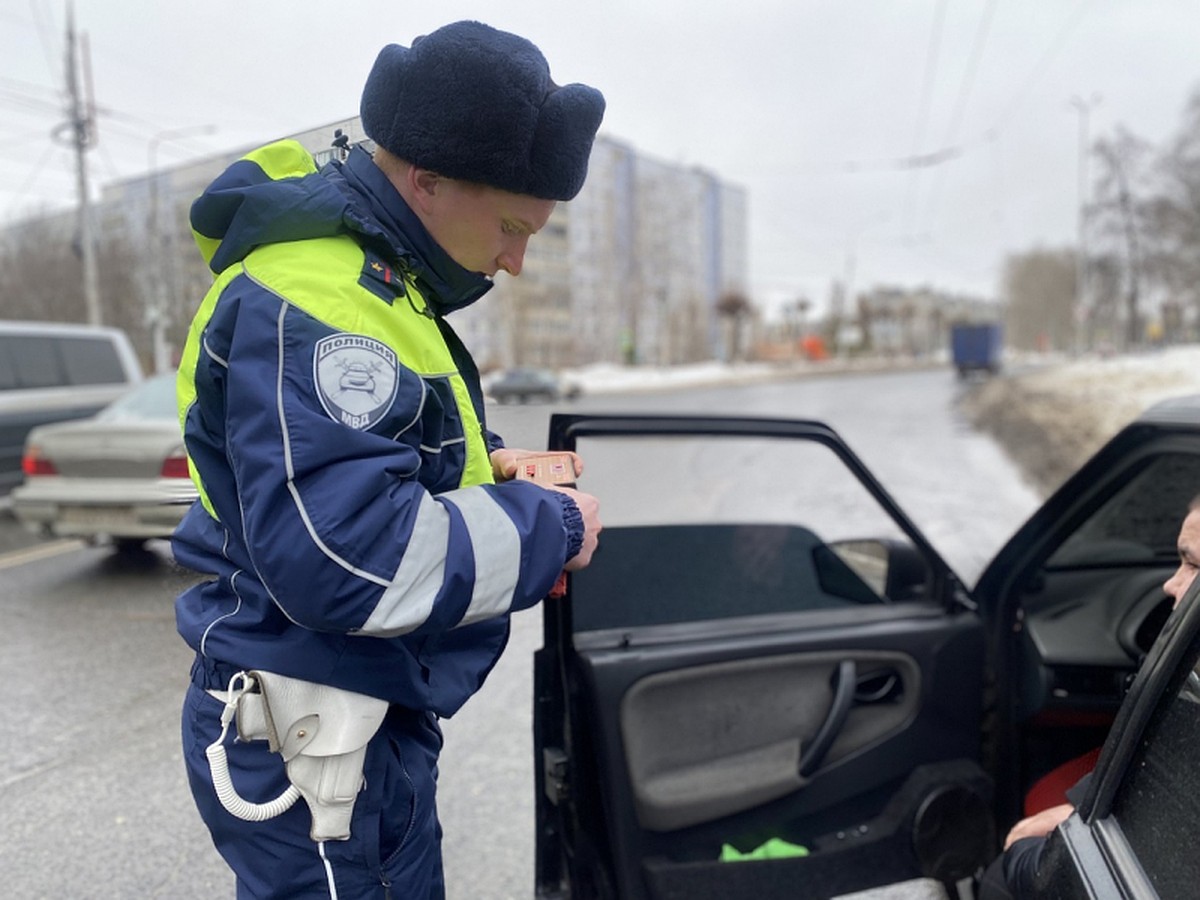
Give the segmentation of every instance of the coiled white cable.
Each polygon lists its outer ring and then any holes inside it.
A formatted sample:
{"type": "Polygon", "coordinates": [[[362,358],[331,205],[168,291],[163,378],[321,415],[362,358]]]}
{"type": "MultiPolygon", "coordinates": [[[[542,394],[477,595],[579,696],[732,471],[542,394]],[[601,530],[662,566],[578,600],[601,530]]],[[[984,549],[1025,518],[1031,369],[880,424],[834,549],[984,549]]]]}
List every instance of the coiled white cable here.
{"type": "Polygon", "coordinates": [[[223,807],[232,815],[245,821],[260,822],[276,817],[291,808],[301,795],[300,791],[293,783],[275,799],[264,803],[256,803],[245,800],[234,788],[230,774],[224,742],[230,725],[236,713],[237,701],[242,694],[253,687],[254,679],[245,672],[239,672],[231,678],[221,719],[222,729],[219,736],[205,751],[217,796],[223,807]]]}

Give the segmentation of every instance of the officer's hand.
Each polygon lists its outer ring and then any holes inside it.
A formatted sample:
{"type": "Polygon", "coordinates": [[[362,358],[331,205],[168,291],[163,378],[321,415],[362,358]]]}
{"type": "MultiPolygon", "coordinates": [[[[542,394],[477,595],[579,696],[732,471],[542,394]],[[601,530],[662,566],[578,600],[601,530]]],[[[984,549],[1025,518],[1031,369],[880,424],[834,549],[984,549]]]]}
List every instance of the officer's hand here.
{"type": "Polygon", "coordinates": [[[593,495],[566,488],[552,488],[568,495],[574,500],[582,516],[584,527],[584,536],[583,543],[578,553],[564,564],[564,571],[576,571],[587,567],[598,544],[598,537],[602,527],[599,516],[599,502],[593,495]]]}
{"type": "MultiPolygon", "coordinates": [[[[520,459],[547,455],[548,451],[534,451],[510,448],[501,448],[491,452],[489,456],[495,480],[499,482],[511,480],[515,476],[520,459]]],[[[583,463],[581,457],[574,452],[560,451],[572,457],[575,477],[580,476],[583,471],[583,463]]]]}

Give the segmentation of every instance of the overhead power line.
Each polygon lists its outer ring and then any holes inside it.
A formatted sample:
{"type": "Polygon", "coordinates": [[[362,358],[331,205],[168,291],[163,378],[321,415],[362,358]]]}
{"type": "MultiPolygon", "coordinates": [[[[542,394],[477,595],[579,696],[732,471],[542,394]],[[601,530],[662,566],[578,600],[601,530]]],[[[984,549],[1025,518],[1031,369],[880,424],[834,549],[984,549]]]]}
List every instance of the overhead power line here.
{"type": "Polygon", "coordinates": [[[947,147],[927,153],[909,155],[904,157],[854,161],[844,163],[842,167],[847,172],[858,172],[919,169],[934,167],[959,157],[968,149],[969,145],[947,147]]]}
{"type": "Polygon", "coordinates": [[[38,97],[50,101],[61,101],[61,93],[58,89],[0,75],[0,89],[4,89],[34,97],[38,97]]]}
{"type": "MultiPolygon", "coordinates": [[[[935,10],[935,15],[926,54],[926,59],[916,125],[910,158],[917,158],[922,145],[935,81],[942,32],[944,23],[947,0],[939,0],[935,10]]],[[[906,197],[904,218],[906,222],[910,222],[914,211],[920,175],[921,167],[913,166],[906,197]]]]}
{"type": "Polygon", "coordinates": [[[10,78],[0,76],[0,108],[36,115],[48,115],[59,119],[62,115],[63,99],[55,89],[10,78]]]}
{"type": "Polygon", "coordinates": [[[922,168],[939,165],[963,155],[967,150],[989,144],[996,140],[1022,105],[1081,20],[1091,0],[1082,0],[1056,34],[1008,105],[992,125],[974,139],[941,148],[930,152],[875,160],[844,162],[841,167],[844,171],[853,172],[922,168]]]}
{"type": "Polygon", "coordinates": [[[1002,132],[1012,117],[1025,102],[1065,43],[1067,39],[1078,25],[1092,0],[1081,0],[1073,12],[1065,21],[1031,71],[1026,80],[1014,95],[1008,106],[998,118],[991,130],[997,133],[1002,132]]]}
{"type": "Polygon", "coordinates": [[[966,70],[943,141],[943,146],[952,146],[957,139],[958,134],[975,81],[979,63],[989,36],[991,23],[997,4],[997,0],[989,0],[977,28],[970,53],[966,70]]]}
{"type": "Polygon", "coordinates": [[[10,206],[14,208],[30,193],[38,178],[49,159],[57,148],[52,145],[48,145],[22,184],[14,190],[9,190],[0,185],[0,192],[13,195],[13,199],[10,202],[10,206]]]}
{"type": "MultiPolygon", "coordinates": [[[[943,146],[953,146],[957,140],[960,129],[974,85],[977,72],[989,36],[991,23],[997,4],[997,0],[989,0],[984,10],[977,27],[968,60],[967,66],[943,141],[943,146]]],[[[932,221],[937,209],[947,170],[939,167],[936,174],[927,199],[927,221],[932,221]]]]}
{"type": "Polygon", "coordinates": [[[55,82],[57,87],[61,92],[63,83],[60,79],[60,71],[58,67],[57,60],[61,59],[61,49],[55,45],[54,35],[57,34],[57,27],[49,20],[50,13],[45,4],[40,4],[35,0],[29,0],[32,14],[37,32],[41,41],[49,75],[55,82]]]}

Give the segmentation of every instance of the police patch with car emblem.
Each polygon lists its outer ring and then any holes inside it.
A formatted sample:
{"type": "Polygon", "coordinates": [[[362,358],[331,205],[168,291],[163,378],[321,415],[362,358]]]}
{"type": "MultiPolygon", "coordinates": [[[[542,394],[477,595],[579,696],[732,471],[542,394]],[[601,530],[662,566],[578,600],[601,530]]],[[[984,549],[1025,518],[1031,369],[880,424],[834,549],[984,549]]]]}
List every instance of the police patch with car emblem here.
{"type": "Polygon", "coordinates": [[[388,410],[396,396],[398,377],[396,354],[385,343],[367,336],[352,334],[334,334],[316,342],[314,358],[314,376],[322,406],[331,418],[352,428],[366,430],[376,424],[388,410]]]}

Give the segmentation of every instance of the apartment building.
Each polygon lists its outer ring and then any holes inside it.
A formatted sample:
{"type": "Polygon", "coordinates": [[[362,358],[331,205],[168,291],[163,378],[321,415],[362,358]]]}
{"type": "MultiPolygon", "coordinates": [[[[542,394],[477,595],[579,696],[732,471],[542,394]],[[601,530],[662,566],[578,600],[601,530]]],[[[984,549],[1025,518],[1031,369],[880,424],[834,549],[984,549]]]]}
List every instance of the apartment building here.
{"type": "MultiPolygon", "coordinates": [[[[586,185],[574,201],[559,204],[543,231],[530,243],[522,275],[515,280],[501,272],[485,300],[449,318],[484,370],[518,364],[560,368],[596,362],[669,364],[714,358],[721,353],[715,304],[724,291],[747,292],[746,192],[706,170],[658,161],[638,153],[630,144],[602,135],[596,140],[586,185]]],[[[187,217],[191,202],[217,174],[249,147],[105,186],[98,209],[107,232],[124,236],[139,262],[137,299],[146,311],[147,334],[141,336],[153,344],[155,359],[172,356],[183,340],[192,312],[212,279],[193,245],[187,217]]],[[[323,164],[338,152],[333,143],[339,131],[353,144],[366,139],[357,116],[292,135],[323,164]]]]}
{"type": "Polygon", "coordinates": [[[722,350],[715,306],[723,292],[747,292],[746,192],[701,169],[674,165],[646,157],[624,142],[602,135],[595,141],[585,185],[575,200],[559,204],[546,227],[530,244],[523,273],[516,280],[500,273],[495,288],[482,303],[456,314],[451,321],[484,368],[521,364],[558,368],[599,362],[673,364],[716,358],[722,350]]]}

